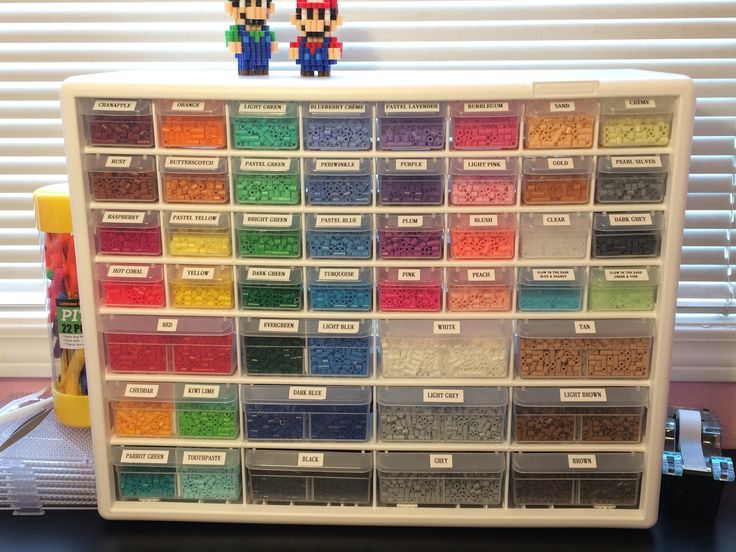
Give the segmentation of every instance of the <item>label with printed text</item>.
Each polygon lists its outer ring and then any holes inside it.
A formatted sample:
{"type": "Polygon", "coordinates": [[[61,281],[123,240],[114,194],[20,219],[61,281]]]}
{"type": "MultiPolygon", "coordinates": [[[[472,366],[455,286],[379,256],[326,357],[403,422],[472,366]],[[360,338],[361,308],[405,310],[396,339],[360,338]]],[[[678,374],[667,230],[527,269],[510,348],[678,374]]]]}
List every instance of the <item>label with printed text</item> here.
{"type": "Polygon", "coordinates": [[[570,214],[549,214],[547,215],[543,215],[543,226],[570,226],[570,214]]]}
{"type": "Polygon", "coordinates": [[[290,159],[282,159],[242,158],[240,161],[240,171],[247,171],[278,172],[287,171],[290,167],[290,159]]]}
{"type": "Polygon", "coordinates": [[[597,460],[596,455],[568,455],[568,467],[571,469],[597,469],[597,460]]]}
{"type": "Polygon", "coordinates": [[[395,159],[395,170],[400,171],[426,171],[428,167],[427,159],[395,159]]]}
{"type": "Polygon", "coordinates": [[[248,267],[247,278],[249,280],[269,281],[290,282],[291,268],[254,267],[248,267]]]}
{"type": "Polygon", "coordinates": [[[392,102],[390,103],[384,103],[384,111],[386,114],[419,112],[424,113],[439,113],[440,109],[440,104],[436,102],[418,102],[414,103],[406,102],[392,102]]]}
{"type": "Polygon", "coordinates": [[[610,226],[652,226],[652,219],[650,214],[646,213],[640,214],[613,214],[608,216],[610,226]]]}
{"type": "Polygon", "coordinates": [[[205,108],[205,101],[179,100],[172,102],[171,109],[172,111],[187,112],[203,112],[205,108]]]}
{"type": "Polygon", "coordinates": [[[130,168],[132,160],[132,157],[126,156],[107,156],[105,163],[105,168],[130,168]]]}
{"type": "Polygon", "coordinates": [[[655,155],[653,156],[615,156],[611,157],[611,164],[612,168],[662,168],[662,161],[660,156],[655,155]]]}
{"type": "Polygon", "coordinates": [[[604,274],[606,281],[649,281],[649,273],[647,269],[604,269],[604,274]]]}
{"type": "Polygon", "coordinates": [[[169,450],[164,450],[142,449],[141,450],[133,449],[124,449],[121,454],[121,463],[128,464],[167,464],[169,457],[169,450]]]}
{"type": "Polygon", "coordinates": [[[460,321],[434,321],[433,328],[433,333],[436,335],[459,335],[461,332],[461,325],[460,321]]]}
{"type": "Polygon", "coordinates": [[[183,390],[183,398],[190,398],[215,399],[219,398],[220,390],[220,385],[189,384],[185,384],[183,390]]]}
{"type": "Polygon", "coordinates": [[[302,386],[290,386],[288,393],[288,400],[325,400],[327,397],[327,387],[302,386]]]}
{"type": "Polygon", "coordinates": [[[320,320],[318,323],[318,333],[327,334],[358,334],[360,327],[360,321],[338,321],[320,320]]]}
{"type": "Polygon", "coordinates": [[[562,388],[559,390],[560,394],[560,402],[607,402],[606,389],[604,388],[562,388]]]}
{"type": "Polygon", "coordinates": [[[467,171],[503,171],[507,170],[507,164],[505,159],[489,159],[485,160],[481,159],[463,159],[463,169],[467,171]]]}
{"type": "Polygon", "coordinates": [[[532,277],[534,281],[575,281],[575,274],[574,269],[532,269],[532,277]]]}
{"type": "Polygon", "coordinates": [[[469,218],[469,226],[473,227],[482,226],[498,226],[498,215],[471,215],[469,218]]]}
{"type": "Polygon", "coordinates": [[[481,281],[492,282],[496,280],[495,269],[467,269],[467,277],[468,281],[481,281]]]}
{"type": "Polygon", "coordinates": [[[249,114],[270,115],[283,115],[286,113],[287,103],[272,102],[270,103],[253,103],[241,102],[238,106],[238,114],[245,115],[249,114]]]}
{"type": "Polygon", "coordinates": [[[293,214],[277,214],[272,215],[254,214],[248,214],[243,217],[243,225],[246,226],[269,227],[291,227],[293,219],[293,214]]]}
{"type": "Polygon", "coordinates": [[[205,450],[199,451],[191,450],[193,451],[184,451],[182,457],[182,464],[185,465],[212,466],[224,466],[226,462],[226,452],[206,451],[205,450]]]}
{"type": "Polygon", "coordinates": [[[565,102],[561,102],[557,101],[558,102],[550,102],[549,107],[550,112],[574,112],[576,108],[575,102],[569,101],[565,102]]]}
{"type": "Polygon", "coordinates": [[[259,322],[259,332],[288,333],[297,333],[299,330],[299,320],[279,319],[261,319],[259,322]]]}
{"type": "Polygon", "coordinates": [[[169,220],[170,224],[180,224],[208,226],[218,226],[220,219],[220,213],[204,213],[182,212],[171,212],[169,220]]]}
{"type": "Polygon", "coordinates": [[[308,108],[309,113],[316,114],[362,114],[366,112],[366,105],[362,103],[310,103],[308,108]]]}
{"type": "Polygon", "coordinates": [[[148,277],[149,266],[119,265],[109,265],[107,276],[111,278],[139,278],[143,279],[148,277]]]}
{"type": "Polygon", "coordinates": [[[549,158],[547,160],[548,168],[552,170],[558,170],[573,169],[575,165],[574,164],[574,158],[549,158]]]}
{"type": "Polygon", "coordinates": [[[184,267],[182,270],[182,279],[187,280],[214,280],[215,271],[215,267],[184,267]]]}
{"type": "Polygon", "coordinates": [[[434,403],[438,402],[447,403],[464,403],[464,390],[460,389],[423,389],[423,402],[428,403],[434,403]]]}
{"type": "Polygon", "coordinates": [[[124,397],[129,398],[156,398],[159,391],[159,384],[130,383],[132,384],[126,384],[125,388],[124,397]]]}
{"type": "Polygon", "coordinates": [[[167,157],[164,163],[164,167],[168,169],[198,170],[207,171],[213,170],[217,168],[219,164],[219,159],[214,157],[194,158],[196,157],[167,157]]]}
{"type": "Polygon", "coordinates": [[[656,101],[651,98],[635,98],[631,99],[627,99],[623,102],[626,109],[641,109],[656,108],[656,101]]]}
{"type": "Polygon", "coordinates": [[[397,273],[397,279],[400,281],[421,281],[421,269],[399,269],[397,273]]]}
{"type": "Polygon", "coordinates": [[[96,100],[93,105],[93,111],[106,111],[129,112],[135,111],[138,102],[134,100],[117,100],[103,99],[101,100],[96,100]]]}
{"type": "Polygon", "coordinates": [[[429,465],[430,469],[449,469],[453,468],[453,454],[429,454],[429,465]]]}
{"type": "Polygon", "coordinates": [[[358,269],[320,268],[318,274],[318,280],[323,281],[359,281],[360,269],[358,269]]]}
{"type": "Polygon", "coordinates": [[[423,226],[423,222],[424,216],[408,215],[406,216],[398,216],[397,221],[398,227],[407,228],[415,228],[423,226]]]}
{"type": "Polygon", "coordinates": [[[362,217],[359,215],[317,215],[315,218],[315,227],[320,228],[360,228],[362,223],[362,217]]]}
{"type": "Polygon", "coordinates": [[[102,223],[119,224],[143,224],[146,212],[121,211],[103,211],[102,223]]]}
{"type": "Polygon", "coordinates": [[[176,332],[178,325],[178,319],[157,319],[157,325],[156,332],[176,332]]]}
{"type": "Polygon", "coordinates": [[[323,467],[324,463],[324,453],[311,451],[309,452],[299,452],[297,460],[297,467],[308,467],[319,468],[323,467]]]}
{"type": "Polygon", "coordinates": [[[509,112],[509,102],[468,102],[464,103],[464,107],[463,111],[466,113],[486,113],[509,112]]]}
{"type": "Polygon", "coordinates": [[[575,321],[573,322],[575,333],[578,334],[595,334],[597,333],[595,321],[575,321]]]}
{"type": "Polygon", "coordinates": [[[360,170],[360,159],[319,159],[315,161],[315,171],[320,172],[356,172],[360,170]]]}

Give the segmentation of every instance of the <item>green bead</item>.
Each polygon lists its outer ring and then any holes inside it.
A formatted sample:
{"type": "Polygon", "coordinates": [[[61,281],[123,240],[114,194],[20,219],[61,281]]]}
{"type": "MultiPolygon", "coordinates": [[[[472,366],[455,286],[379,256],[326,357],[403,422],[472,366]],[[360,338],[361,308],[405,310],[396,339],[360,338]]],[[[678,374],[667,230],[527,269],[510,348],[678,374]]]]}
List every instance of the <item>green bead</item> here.
{"type": "Polygon", "coordinates": [[[281,150],[290,150],[298,148],[298,126],[296,118],[284,118],[236,117],[231,119],[232,139],[236,149],[249,149],[260,150],[264,149],[281,150]]]}
{"type": "Polygon", "coordinates": [[[300,230],[273,230],[251,229],[243,229],[238,231],[238,248],[240,257],[270,257],[293,258],[300,257],[301,253],[301,234],[300,230]]]}
{"type": "Polygon", "coordinates": [[[300,202],[299,183],[299,177],[295,174],[238,174],[235,180],[235,199],[238,204],[276,204],[295,205],[300,202]]]}

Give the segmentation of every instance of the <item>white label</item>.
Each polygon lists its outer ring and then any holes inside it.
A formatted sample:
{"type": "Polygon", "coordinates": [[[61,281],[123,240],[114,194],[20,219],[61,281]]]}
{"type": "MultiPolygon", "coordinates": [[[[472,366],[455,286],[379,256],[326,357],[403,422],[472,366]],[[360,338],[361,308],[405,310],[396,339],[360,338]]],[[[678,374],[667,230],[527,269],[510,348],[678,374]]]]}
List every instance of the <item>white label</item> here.
{"type": "Polygon", "coordinates": [[[445,403],[464,403],[464,390],[460,389],[423,389],[423,402],[428,403],[440,402],[445,403]]]}
{"type": "Polygon", "coordinates": [[[243,216],[243,225],[246,226],[271,227],[289,227],[292,225],[293,215],[289,214],[267,215],[253,214],[243,216]]]}
{"type": "Polygon", "coordinates": [[[105,168],[130,168],[132,160],[132,157],[108,156],[105,162],[105,168]]]}
{"type": "Polygon", "coordinates": [[[127,449],[122,451],[121,458],[121,463],[130,464],[167,464],[168,462],[170,450],[157,450],[145,449],[143,450],[127,449]]]}
{"type": "Polygon", "coordinates": [[[533,281],[575,281],[575,276],[574,269],[532,269],[533,281]]]}
{"type": "Polygon", "coordinates": [[[495,269],[467,269],[467,277],[468,281],[481,281],[492,282],[496,280],[495,269]]]}
{"type": "Polygon", "coordinates": [[[114,100],[105,99],[101,100],[95,100],[93,107],[93,111],[106,111],[129,112],[135,111],[137,103],[135,100],[114,100]]]}
{"type": "Polygon", "coordinates": [[[324,453],[311,451],[313,452],[298,452],[297,467],[312,467],[319,468],[323,467],[324,463],[324,453]]]}
{"type": "Polygon", "coordinates": [[[291,269],[287,268],[252,267],[248,268],[247,279],[249,280],[274,281],[285,282],[289,282],[290,280],[291,269]]]}
{"type": "Polygon", "coordinates": [[[358,281],[360,273],[359,269],[344,269],[322,268],[324,269],[319,269],[318,280],[333,281],[358,281]]]}
{"type": "Polygon", "coordinates": [[[243,171],[253,170],[267,172],[283,172],[289,170],[290,166],[290,159],[254,159],[242,158],[240,161],[240,170],[243,171]]]}
{"type": "Polygon", "coordinates": [[[260,319],[258,328],[259,332],[286,333],[297,333],[299,329],[299,320],[275,319],[260,319]]]}
{"type": "Polygon", "coordinates": [[[494,226],[494,227],[498,225],[498,215],[471,215],[469,218],[469,225],[473,227],[482,226],[494,226]]]}
{"type": "Polygon", "coordinates": [[[574,321],[574,330],[576,334],[595,334],[597,333],[595,321],[574,321]]]}
{"type": "Polygon", "coordinates": [[[490,159],[486,160],[480,159],[463,159],[463,169],[467,171],[503,171],[507,170],[506,159],[490,159]]]}
{"type": "Polygon", "coordinates": [[[430,469],[443,469],[441,468],[449,469],[453,468],[453,454],[429,454],[429,465],[430,469]]]}
{"type": "Polygon", "coordinates": [[[604,273],[606,281],[649,281],[649,274],[647,269],[604,269],[604,273]]]}
{"type": "Polygon", "coordinates": [[[597,469],[597,462],[596,455],[568,455],[568,467],[571,469],[597,469]]]}
{"type": "Polygon", "coordinates": [[[158,394],[159,388],[159,384],[126,384],[124,397],[129,398],[156,398],[158,394]]]}
{"type": "Polygon", "coordinates": [[[331,215],[317,215],[315,219],[315,227],[320,228],[360,228],[362,223],[362,217],[359,215],[343,215],[339,216],[331,215]]]}
{"type": "Polygon", "coordinates": [[[217,168],[219,164],[219,158],[213,157],[198,158],[194,157],[167,157],[164,164],[165,168],[169,169],[202,170],[213,170],[217,168]]]}
{"type": "Polygon", "coordinates": [[[238,108],[238,114],[252,114],[275,115],[283,115],[286,113],[287,103],[239,103],[238,108]]]}
{"type": "Polygon", "coordinates": [[[626,99],[624,103],[626,109],[640,109],[655,108],[656,104],[655,100],[651,98],[634,98],[632,99],[626,99]]]}
{"type": "Polygon", "coordinates": [[[169,219],[170,224],[182,224],[208,226],[218,226],[220,218],[220,213],[202,213],[180,212],[172,212],[169,219]]]}
{"type": "Polygon", "coordinates": [[[397,219],[397,223],[398,227],[404,227],[415,228],[423,226],[423,216],[399,216],[397,219]]]}
{"type": "Polygon", "coordinates": [[[473,102],[471,103],[465,103],[463,111],[466,113],[484,113],[507,112],[509,111],[509,102],[473,102]]]}
{"type": "Polygon", "coordinates": [[[360,324],[358,321],[326,321],[320,320],[318,323],[318,333],[335,334],[356,334],[359,332],[360,324]]]}
{"type": "Polygon", "coordinates": [[[550,214],[548,215],[543,215],[543,226],[570,226],[570,214],[550,214]]]}
{"type": "Polygon", "coordinates": [[[643,226],[652,225],[651,214],[643,213],[645,214],[619,214],[609,215],[609,224],[612,226],[643,226]]]}
{"type": "Polygon", "coordinates": [[[108,270],[107,276],[111,278],[147,278],[149,270],[149,266],[116,265],[111,265],[108,270]]]}
{"type": "Polygon", "coordinates": [[[146,212],[111,211],[103,211],[102,221],[103,223],[124,224],[143,224],[146,212]]]}
{"type": "Polygon", "coordinates": [[[575,111],[576,107],[575,106],[575,102],[568,101],[566,102],[561,102],[550,102],[549,107],[550,112],[571,112],[575,111]]]}
{"type": "Polygon", "coordinates": [[[309,103],[309,113],[316,114],[362,114],[366,112],[366,106],[362,103],[309,103]]]}
{"type": "Polygon", "coordinates": [[[662,168],[661,156],[641,156],[611,157],[611,164],[612,168],[662,168]]]}
{"type": "Polygon", "coordinates": [[[433,333],[436,335],[459,335],[461,332],[461,328],[460,321],[434,321],[433,328],[433,333]]]}
{"type": "Polygon", "coordinates": [[[288,399],[291,400],[325,400],[327,397],[327,387],[298,386],[289,386],[288,399]]]}
{"type": "Polygon", "coordinates": [[[224,466],[226,461],[226,452],[191,451],[183,451],[182,464],[185,465],[212,466],[224,466]]]}
{"type": "Polygon", "coordinates": [[[360,159],[320,159],[315,161],[315,171],[320,172],[355,172],[360,170],[360,159]]]}
{"type": "Polygon", "coordinates": [[[59,347],[62,349],[85,349],[84,334],[61,334],[58,336],[59,342],[59,347]]]}
{"type": "Polygon", "coordinates": [[[183,398],[192,398],[215,399],[219,398],[220,390],[220,385],[214,385],[190,384],[184,384],[183,395],[182,393],[183,398]]]}
{"type": "Polygon", "coordinates": [[[421,277],[421,269],[399,269],[397,273],[397,279],[400,281],[420,281],[421,277]]]}
{"type": "Polygon", "coordinates": [[[426,171],[428,167],[427,160],[425,159],[397,159],[395,162],[395,170],[400,171],[426,171]]]}
{"type": "Polygon", "coordinates": [[[214,280],[215,271],[215,267],[184,267],[182,270],[182,279],[187,280],[214,280]]]}
{"type": "Polygon", "coordinates": [[[574,158],[549,158],[547,161],[549,170],[557,170],[574,169],[574,158]]]}
{"type": "Polygon", "coordinates": [[[560,402],[607,402],[606,392],[606,388],[562,388],[560,391],[560,402]]]}
{"type": "Polygon", "coordinates": [[[158,319],[156,331],[159,332],[176,332],[178,325],[178,319],[158,319]]]}
{"type": "Polygon", "coordinates": [[[440,109],[440,103],[425,102],[423,103],[384,103],[384,110],[385,114],[419,112],[428,113],[439,113],[440,109]]]}
{"type": "Polygon", "coordinates": [[[200,112],[204,111],[205,106],[205,102],[203,101],[180,100],[172,102],[171,111],[200,112]]]}

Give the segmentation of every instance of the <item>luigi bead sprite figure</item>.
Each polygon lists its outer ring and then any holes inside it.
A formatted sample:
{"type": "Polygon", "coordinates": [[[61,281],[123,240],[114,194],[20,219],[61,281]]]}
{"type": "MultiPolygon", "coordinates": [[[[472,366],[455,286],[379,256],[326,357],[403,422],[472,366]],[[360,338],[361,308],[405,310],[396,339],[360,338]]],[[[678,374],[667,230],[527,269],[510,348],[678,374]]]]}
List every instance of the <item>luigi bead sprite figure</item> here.
{"type": "Polygon", "coordinates": [[[342,18],[338,14],[338,0],[297,0],[296,14],[291,19],[292,24],[296,26],[298,35],[296,41],[290,43],[289,58],[294,59],[301,68],[301,76],[314,76],[315,72],[319,76],[325,77],[330,76],[331,66],[337,63],[342,57],[342,45],[333,34],[336,29],[342,22],[342,18]]]}
{"type": "Polygon", "coordinates": [[[268,75],[271,55],[277,51],[278,45],[275,39],[275,34],[271,31],[266,23],[269,16],[273,15],[275,6],[272,0],[226,0],[225,5],[225,11],[236,21],[226,32],[226,42],[230,51],[234,53],[238,63],[238,75],[268,75]]]}

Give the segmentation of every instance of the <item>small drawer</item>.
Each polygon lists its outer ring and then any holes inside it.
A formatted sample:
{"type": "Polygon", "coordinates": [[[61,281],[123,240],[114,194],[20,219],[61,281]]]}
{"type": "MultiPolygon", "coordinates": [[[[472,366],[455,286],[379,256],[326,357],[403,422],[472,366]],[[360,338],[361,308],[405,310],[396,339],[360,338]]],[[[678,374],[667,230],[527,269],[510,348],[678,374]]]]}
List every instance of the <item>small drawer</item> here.
{"type": "Polygon", "coordinates": [[[344,205],[348,206],[359,205],[371,205],[373,201],[373,175],[372,163],[370,159],[305,159],[305,190],[307,203],[311,205],[344,205]]]}
{"type": "Polygon", "coordinates": [[[516,243],[516,214],[449,214],[450,254],[453,259],[512,259],[515,253],[516,243]]]}
{"type": "Polygon", "coordinates": [[[300,164],[298,159],[278,158],[232,158],[231,162],[233,177],[233,194],[235,203],[241,205],[297,205],[301,202],[300,191],[300,164]]]}
{"type": "Polygon", "coordinates": [[[660,253],[662,225],[662,212],[638,212],[636,213],[595,213],[593,219],[592,256],[596,258],[637,257],[657,257],[660,253]]]}
{"type": "Polygon", "coordinates": [[[513,413],[514,438],[516,442],[593,443],[639,443],[643,435],[648,393],[645,388],[609,387],[605,388],[518,388],[514,390],[513,413]]]}
{"type": "Polygon", "coordinates": [[[520,378],[645,378],[649,375],[654,334],[654,322],[650,319],[633,320],[597,320],[593,321],[555,320],[523,320],[518,322],[518,370],[520,378]]]}
{"type": "Polygon", "coordinates": [[[134,264],[99,264],[96,268],[97,281],[100,282],[101,296],[101,302],[103,306],[127,307],[164,307],[166,303],[164,278],[162,265],[134,264]]]}
{"type": "Polygon", "coordinates": [[[86,141],[91,146],[135,147],[154,147],[152,108],[150,100],[136,99],[105,99],[89,98],[80,100],[79,110],[82,116],[86,141]]]}
{"type": "Polygon", "coordinates": [[[301,254],[301,215],[288,213],[284,214],[250,214],[242,213],[236,215],[236,224],[238,256],[242,258],[299,258],[301,254]]]}
{"type": "Polygon", "coordinates": [[[599,140],[602,147],[632,147],[665,146],[669,144],[674,109],[675,99],[670,97],[638,97],[636,98],[612,98],[602,102],[599,140]]]}
{"type": "Polygon", "coordinates": [[[193,449],[180,448],[176,450],[180,485],[181,499],[188,501],[213,502],[222,502],[229,503],[242,501],[241,453],[239,449],[206,449],[201,448],[193,449]]]}
{"type": "Polygon", "coordinates": [[[246,375],[269,375],[298,376],[307,374],[306,361],[306,328],[304,320],[293,319],[244,318],[239,321],[239,332],[241,348],[242,367],[246,375]]]}
{"type": "Polygon", "coordinates": [[[170,298],[173,308],[230,309],[234,307],[233,284],[232,268],[228,266],[184,265],[169,265],[168,270],[168,276],[170,287],[170,298]]]}
{"type": "Polygon", "coordinates": [[[367,506],[371,505],[373,463],[372,452],[310,451],[247,449],[245,455],[249,502],[257,504],[310,504],[340,506],[367,506]]]}
{"type": "Polygon", "coordinates": [[[656,303],[659,277],[658,267],[591,267],[590,272],[588,300],[588,309],[592,311],[650,311],[654,309],[656,303]]]}
{"type": "Polygon", "coordinates": [[[98,255],[160,256],[162,252],[161,229],[158,212],[150,211],[114,211],[107,210],[94,212],[94,221],[98,255]]]}
{"type": "Polygon", "coordinates": [[[442,310],[442,297],[443,283],[442,270],[438,268],[407,268],[385,267],[378,269],[377,285],[378,305],[380,310],[385,312],[420,311],[436,312],[442,310]]]}
{"type": "Polygon", "coordinates": [[[239,416],[238,393],[237,385],[231,384],[222,384],[176,383],[175,388],[176,412],[176,433],[178,437],[187,438],[216,439],[233,439],[237,437],[239,432],[239,416]]]}
{"type": "Polygon", "coordinates": [[[465,102],[453,102],[450,109],[451,119],[451,130],[452,148],[456,150],[496,150],[517,149],[519,142],[519,131],[523,104],[519,101],[467,101],[465,102]]]}
{"type": "Polygon", "coordinates": [[[392,215],[386,214],[378,216],[377,225],[379,252],[380,257],[384,259],[441,259],[443,254],[444,216],[439,214],[423,215],[392,215]]]}
{"type": "Polygon", "coordinates": [[[240,299],[240,308],[247,310],[301,310],[303,306],[303,278],[302,269],[298,267],[264,267],[252,266],[238,268],[238,287],[240,299]]]}
{"type": "Polygon", "coordinates": [[[391,206],[396,205],[442,205],[444,195],[444,175],[445,165],[444,160],[437,158],[420,158],[415,159],[380,159],[376,160],[377,168],[377,200],[379,205],[391,206]]]}
{"type": "Polygon", "coordinates": [[[318,376],[368,377],[372,373],[373,360],[372,337],[372,320],[322,320],[312,319],[307,321],[308,341],[309,375],[318,376]]]}
{"type": "Polygon", "coordinates": [[[380,320],[378,324],[378,347],[382,376],[386,378],[398,377],[487,378],[498,378],[507,376],[513,337],[513,329],[511,321],[493,320],[468,320],[452,321],[418,320],[380,320]]]}
{"type": "Polygon", "coordinates": [[[379,148],[383,150],[440,150],[445,148],[446,105],[444,102],[386,102],[377,104],[376,111],[379,148]]]}
{"type": "Polygon", "coordinates": [[[252,150],[293,150],[298,148],[298,108],[295,102],[253,102],[231,101],[229,105],[231,136],[232,145],[234,149],[252,150]]]}
{"type": "Polygon", "coordinates": [[[450,203],[454,205],[514,205],[516,201],[519,161],[515,158],[492,158],[488,159],[474,158],[457,158],[450,160],[449,193],[450,203]]]}
{"type": "Polygon", "coordinates": [[[373,250],[373,221],[371,215],[352,214],[348,215],[316,214],[307,214],[307,247],[310,258],[318,258],[371,259],[373,250]]]}
{"type": "Polygon", "coordinates": [[[376,460],[376,468],[378,484],[378,504],[382,506],[396,506],[413,505],[420,506],[500,507],[502,503],[504,486],[505,461],[503,453],[439,453],[417,452],[378,452],[376,460]]]}
{"type": "Polygon", "coordinates": [[[380,441],[388,442],[405,441],[416,442],[504,442],[508,399],[508,390],[504,388],[476,387],[454,388],[377,387],[378,420],[380,441]]]}
{"type": "Polygon", "coordinates": [[[165,148],[186,148],[219,149],[227,147],[227,143],[224,102],[215,100],[182,100],[168,99],[156,101],[156,108],[160,145],[165,148]]]}
{"type": "Polygon", "coordinates": [[[314,310],[343,311],[372,311],[373,300],[373,276],[371,268],[309,267],[307,272],[309,309],[314,310]]]}
{"type": "Polygon", "coordinates": [[[112,433],[120,437],[171,437],[175,436],[174,415],[174,393],[173,384],[169,383],[134,382],[113,382],[108,392],[111,414],[112,433]]]}
{"type": "Polygon", "coordinates": [[[562,148],[566,149],[591,148],[594,142],[595,126],[599,105],[597,100],[575,99],[577,100],[542,100],[530,101],[526,103],[525,123],[525,148],[530,149],[553,149],[562,148]]]}
{"type": "Polygon", "coordinates": [[[590,232],[591,222],[589,213],[522,213],[520,224],[520,257],[524,259],[582,259],[586,257],[588,252],[588,237],[590,232]]]}
{"type": "Polygon", "coordinates": [[[585,269],[581,267],[571,268],[542,268],[520,267],[518,274],[518,310],[523,311],[578,311],[582,309],[583,299],[583,291],[585,284],[585,269]]]}
{"type": "Polygon", "coordinates": [[[372,395],[370,387],[345,386],[323,386],[255,385],[242,385],[241,392],[245,417],[245,426],[246,438],[250,440],[348,441],[363,442],[371,438],[371,409],[372,395]]]}
{"type": "Polygon", "coordinates": [[[176,449],[167,447],[158,447],[154,448],[114,446],[112,450],[112,465],[116,483],[116,492],[118,500],[127,501],[158,501],[175,500],[179,497],[177,481],[177,468],[176,449]]]}
{"type": "Polygon", "coordinates": [[[169,203],[200,203],[223,204],[229,202],[227,159],[217,157],[165,157],[161,171],[161,175],[164,200],[169,203]]]}
{"type": "Polygon", "coordinates": [[[523,204],[534,205],[583,204],[588,202],[593,172],[593,157],[544,157],[528,158],[524,160],[523,169],[521,198],[523,204]]]}
{"type": "Polygon", "coordinates": [[[350,151],[364,151],[372,149],[373,139],[373,116],[371,103],[308,103],[303,105],[303,127],[305,149],[312,150],[333,151],[337,150],[350,151]]]}
{"type": "Polygon", "coordinates": [[[514,285],[513,276],[513,269],[505,268],[487,268],[483,267],[471,268],[456,268],[447,268],[447,309],[454,312],[471,311],[479,312],[510,311],[512,307],[512,301],[514,285]]]}
{"type": "Polygon", "coordinates": [[[232,239],[230,229],[230,218],[227,214],[208,212],[169,212],[166,227],[166,240],[169,256],[202,257],[229,257],[232,253],[232,239]]]}
{"type": "Polygon", "coordinates": [[[605,204],[612,203],[636,204],[645,203],[659,203],[663,201],[667,185],[669,166],[669,155],[648,155],[646,156],[611,156],[599,158],[596,180],[595,199],[597,203],[605,204]]]}
{"type": "Polygon", "coordinates": [[[542,508],[558,507],[621,508],[637,508],[639,501],[641,480],[644,469],[644,454],[631,452],[615,453],[578,454],[556,453],[511,453],[510,501],[513,506],[519,508],[537,507],[542,508]]]}
{"type": "Polygon", "coordinates": [[[107,367],[111,372],[136,373],[196,373],[216,375],[229,375],[233,372],[235,351],[233,337],[233,321],[227,318],[207,318],[197,317],[163,318],[147,316],[115,315],[102,315],[101,324],[107,367]]]}
{"type": "Polygon", "coordinates": [[[131,202],[155,202],[158,198],[158,189],[155,157],[144,156],[116,155],[97,155],[85,155],[84,162],[84,168],[92,197],[96,201],[131,202]]]}

